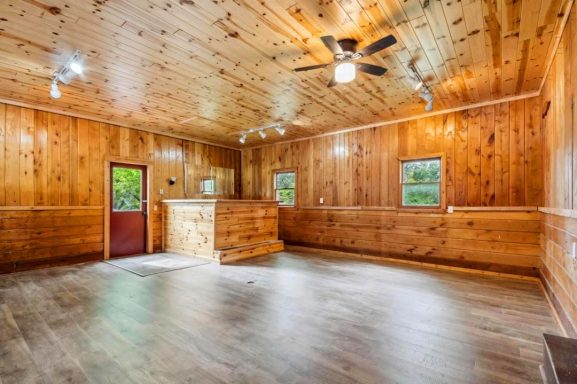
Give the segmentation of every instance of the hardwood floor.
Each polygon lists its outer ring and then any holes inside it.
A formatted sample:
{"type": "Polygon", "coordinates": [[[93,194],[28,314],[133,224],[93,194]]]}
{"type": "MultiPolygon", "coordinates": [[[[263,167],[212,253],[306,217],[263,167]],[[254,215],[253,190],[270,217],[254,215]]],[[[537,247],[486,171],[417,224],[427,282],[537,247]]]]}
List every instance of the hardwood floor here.
{"type": "Polygon", "coordinates": [[[560,333],[545,298],[537,283],[395,265],[284,252],[228,266],[206,265],[142,278],[106,263],[92,263],[0,276],[0,383],[305,383],[540,383],[539,365],[542,360],[541,333],[560,333]]]}

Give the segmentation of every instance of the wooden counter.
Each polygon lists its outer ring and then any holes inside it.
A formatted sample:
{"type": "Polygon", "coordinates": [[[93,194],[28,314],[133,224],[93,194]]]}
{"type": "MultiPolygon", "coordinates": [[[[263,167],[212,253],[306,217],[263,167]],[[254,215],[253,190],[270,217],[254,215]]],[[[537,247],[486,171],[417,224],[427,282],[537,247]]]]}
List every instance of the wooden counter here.
{"type": "Polygon", "coordinates": [[[273,200],[229,200],[187,199],[185,200],[163,200],[163,249],[168,252],[186,254],[209,259],[222,263],[227,263],[284,250],[284,243],[278,239],[278,202],[273,200]]]}

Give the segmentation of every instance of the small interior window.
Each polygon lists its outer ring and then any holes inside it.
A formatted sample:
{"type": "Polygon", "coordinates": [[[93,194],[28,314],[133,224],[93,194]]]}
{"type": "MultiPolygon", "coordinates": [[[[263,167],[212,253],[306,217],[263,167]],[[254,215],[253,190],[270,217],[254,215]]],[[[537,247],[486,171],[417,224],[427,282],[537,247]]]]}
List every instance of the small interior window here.
{"type": "Polygon", "coordinates": [[[280,206],[295,206],[295,196],[296,174],[294,171],[280,171],[275,173],[275,198],[279,203],[280,206]]]}
{"type": "Polygon", "coordinates": [[[402,174],[401,182],[402,194],[402,207],[441,207],[441,158],[425,158],[427,159],[406,160],[401,162],[402,174]]]}

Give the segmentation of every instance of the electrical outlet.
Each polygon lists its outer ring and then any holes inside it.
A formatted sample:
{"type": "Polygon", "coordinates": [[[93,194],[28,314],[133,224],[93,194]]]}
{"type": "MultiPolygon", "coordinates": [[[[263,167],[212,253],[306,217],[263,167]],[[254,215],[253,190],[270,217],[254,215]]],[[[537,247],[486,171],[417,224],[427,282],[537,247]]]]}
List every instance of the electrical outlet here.
{"type": "Polygon", "coordinates": [[[320,204],[324,204],[324,198],[322,197],[320,197],[320,202],[319,200],[320,204]]]}
{"type": "Polygon", "coordinates": [[[577,260],[577,242],[573,242],[572,245],[572,255],[571,253],[573,260],[577,260]]]}
{"type": "Polygon", "coordinates": [[[161,188],[159,192],[160,195],[163,195],[164,194],[164,190],[161,188]]]}
{"type": "Polygon", "coordinates": [[[156,211],[158,210],[158,206],[155,204],[153,208],[155,212],[156,211]]]}
{"type": "Polygon", "coordinates": [[[447,213],[453,213],[454,211],[454,207],[452,206],[448,206],[447,209],[447,213]]]}

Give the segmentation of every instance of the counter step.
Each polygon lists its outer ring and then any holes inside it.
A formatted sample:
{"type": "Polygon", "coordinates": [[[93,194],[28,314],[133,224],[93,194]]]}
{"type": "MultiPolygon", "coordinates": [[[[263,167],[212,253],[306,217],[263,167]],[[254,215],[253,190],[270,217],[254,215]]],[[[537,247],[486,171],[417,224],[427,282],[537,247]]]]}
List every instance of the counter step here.
{"type": "Polygon", "coordinates": [[[254,257],[265,255],[270,253],[279,252],[284,250],[284,242],[281,240],[271,240],[252,244],[218,250],[214,250],[214,259],[220,262],[220,264],[226,264],[254,257]]]}

